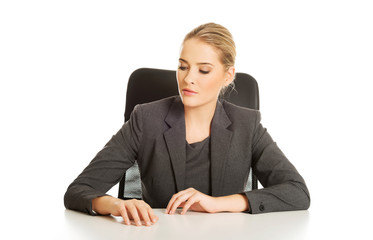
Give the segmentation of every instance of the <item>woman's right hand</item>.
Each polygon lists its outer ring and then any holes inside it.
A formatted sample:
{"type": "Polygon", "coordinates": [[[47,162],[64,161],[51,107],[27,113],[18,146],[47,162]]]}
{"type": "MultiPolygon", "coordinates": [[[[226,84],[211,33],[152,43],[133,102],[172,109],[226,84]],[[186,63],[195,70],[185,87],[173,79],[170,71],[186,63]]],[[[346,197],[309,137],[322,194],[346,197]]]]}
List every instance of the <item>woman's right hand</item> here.
{"type": "Polygon", "coordinates": [[[122,216],[123,220],[126,225],[130,225],[132,219],[136,226],[141,226],[143,221],[147,227],[154,223],[158,222],[158,217],[154,213],[151,207],[147,203],[142,200],[133,199],[129,200],[124,200],[112,197],[113,196],[102,196],[92,200],[92,209],[96,212],[104,215],[109,214],[116,216],[122,216]]]}

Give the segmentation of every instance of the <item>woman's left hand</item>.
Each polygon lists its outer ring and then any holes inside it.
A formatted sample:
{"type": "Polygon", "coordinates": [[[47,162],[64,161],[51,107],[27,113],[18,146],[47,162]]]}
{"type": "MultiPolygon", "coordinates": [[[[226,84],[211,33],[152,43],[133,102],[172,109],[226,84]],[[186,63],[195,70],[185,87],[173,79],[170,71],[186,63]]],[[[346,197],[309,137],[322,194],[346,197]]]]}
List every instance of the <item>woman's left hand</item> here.
{"type": "Polygon", "coordinates": [[[166,210],[166,214],[174,214],[176,210],[179,206],[183,208],[180,214],[185,214],[189,208],[190,210],[201,212],[206,212],[213,213],[217,211],[217,198],[204,194],[193,188],[189,188],[179,192],[173,195],[168,204],[166,210]]]}

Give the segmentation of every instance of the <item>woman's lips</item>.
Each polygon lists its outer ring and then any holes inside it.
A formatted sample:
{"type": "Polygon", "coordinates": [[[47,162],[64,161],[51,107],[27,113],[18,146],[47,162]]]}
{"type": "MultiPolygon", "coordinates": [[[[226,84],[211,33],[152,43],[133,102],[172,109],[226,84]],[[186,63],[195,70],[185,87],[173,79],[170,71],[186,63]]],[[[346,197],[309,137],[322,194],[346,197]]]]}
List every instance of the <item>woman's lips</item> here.
{"type": "Polygon", "coordinates": [[[184,95],[189,96],[193,96],[197,94],[198,94],[198,93],[192,90],[186,88],[182,90],[184,95]]]}

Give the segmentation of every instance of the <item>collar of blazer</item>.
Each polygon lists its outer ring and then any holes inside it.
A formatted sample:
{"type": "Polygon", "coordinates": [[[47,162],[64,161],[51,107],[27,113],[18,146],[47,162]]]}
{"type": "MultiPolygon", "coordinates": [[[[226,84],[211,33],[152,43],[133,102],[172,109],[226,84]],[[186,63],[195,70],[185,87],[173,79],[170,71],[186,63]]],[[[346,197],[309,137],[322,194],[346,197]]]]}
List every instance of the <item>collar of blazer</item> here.
{"type": "MultiPolygon", "coordinates": [[[[233,132],[227,128],[232,124],[224,109],[224,105],[219,101],[217,101],[217,105],[211,125],[211,134],[210,138],[211,142],[211,184],[212,196],[221,196],[223,192],[221,192],[224,176],[225,168],[225,164],[229,150],[233,132]]],[[[185,176],[186,154],[186,149],[185,144],[186,138],[185,127],[184,108],[180,97],[177,97],[170,106],[169,111],[165,119],[165,121],[170,128],[164,132],[164,136],[167,146],[171,161],[176,183],[177,191],[178,192],[185,189],[185,176]]]]}

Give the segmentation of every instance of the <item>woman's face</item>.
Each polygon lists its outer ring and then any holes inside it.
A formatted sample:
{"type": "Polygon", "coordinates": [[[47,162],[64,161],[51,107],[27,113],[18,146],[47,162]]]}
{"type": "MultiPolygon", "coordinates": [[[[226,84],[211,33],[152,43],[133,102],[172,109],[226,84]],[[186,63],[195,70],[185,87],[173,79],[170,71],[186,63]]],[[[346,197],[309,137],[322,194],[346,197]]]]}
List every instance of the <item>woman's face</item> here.
{"type": "Polygon", "coordinates": [[[220,92],[221,88],[228,85],[233,80],[234,74],[234,66],[226,70],[224,66],[219,59],[219,55],[216,49],[210,45],[198,39],[190,39],[185,41],[179,59],[179,65],[177,73],[177,77],[179,93],[185,107],[198,107],[208,105],[215,106],[220,92]]]}

